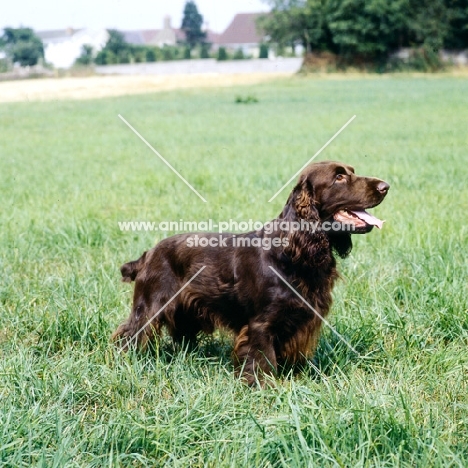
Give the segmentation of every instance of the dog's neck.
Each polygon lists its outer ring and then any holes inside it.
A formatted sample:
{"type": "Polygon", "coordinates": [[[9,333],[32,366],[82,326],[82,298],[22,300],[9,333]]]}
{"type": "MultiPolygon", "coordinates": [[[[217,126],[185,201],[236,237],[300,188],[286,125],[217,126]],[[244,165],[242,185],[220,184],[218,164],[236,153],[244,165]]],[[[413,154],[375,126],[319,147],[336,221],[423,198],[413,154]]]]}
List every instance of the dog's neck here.
{"type": "Polygon", "coordinates": [[[351,234],[347,232],[336,234],[330,234],[328,235],[332,251],[336,252],[340,258],[346,258],[351,252],[353,246],[352,241],[351,234]]]}
{"type": "Polygon", "coordinates": [[[321,217],[318,204],[306,190],[298,186],[291,193],[281,213],[276,220],[279,224],[283,221],[289,225],[289,230],[280,234],[283,238],[287,238],[289,244],[284,247],[284,252],[295,264],[300,263],[316,268],[325,268],[334,267],[335,261],[333,254],[335,252],[342,258],[348,256],[352,248],[351,234],[345,232],[335,233],[324,230],[323,221],[321,217]],[[304,225],[308,228],[304,230],[304,225]]]}
{"type": "Polygon", "coordinates": [[[280,228],[270,235],[272,237],[279,236],[284,240],[287,245],[282,244],[283,252],[293,263],[298,264],[309,265],[314,268],[327,268],[335,265],[334,253],[343,258],[347,257],[350,253],[352,249],[351,235],[347,232],[339,233],[331,233],[324,230],[322,225],[322,221],[318,218],[305,220],[292,215],[291,210],[288,214],[283,211],[280,216],[273,221],[280,228]],[[308,229],[304,230],[305,225],[308,229]],[[285,213],[286,217],[282,217],[285,213]],[[286,226],[286,230],[282,227],[286,226]]]}

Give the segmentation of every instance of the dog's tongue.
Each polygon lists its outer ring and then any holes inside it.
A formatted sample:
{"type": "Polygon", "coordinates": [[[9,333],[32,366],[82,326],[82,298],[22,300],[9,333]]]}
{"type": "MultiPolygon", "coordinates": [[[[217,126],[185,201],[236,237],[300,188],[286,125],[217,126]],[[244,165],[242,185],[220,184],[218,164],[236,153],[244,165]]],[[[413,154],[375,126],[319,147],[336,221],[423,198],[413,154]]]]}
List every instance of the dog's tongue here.
{"type": "Polygon", "coordinates": [[[381,220],[372,215],[364,210],[360,211],[355,211],[349,210],[349,211],[368,224],[375,226],[380,229],[382,228],[384,221],[381,220]]]}

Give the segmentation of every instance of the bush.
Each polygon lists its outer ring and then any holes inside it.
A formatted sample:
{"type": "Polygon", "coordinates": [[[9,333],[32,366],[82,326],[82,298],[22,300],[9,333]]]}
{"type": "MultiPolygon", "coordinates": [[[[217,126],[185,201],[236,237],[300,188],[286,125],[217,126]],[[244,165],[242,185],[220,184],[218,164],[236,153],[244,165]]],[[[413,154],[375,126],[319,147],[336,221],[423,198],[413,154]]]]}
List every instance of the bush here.
{"type": "Polygon", "coordinates": [[[189,58],[190,51],[188,47],[176,46],[168,46],[166,45],[162,48],[154,46],[133,45],[124,43],[127,45],[118,48],[114,46],[114,50],[106,45],[96,56],[95,63],[99,65],[120,64],[137,63],[156,62],[160,60],[173,60],[184,57],[189,58]],[[113,51],[118,49],[118,53],[113,51]]]}
{"type": "Polygon", "coordinates": [[[407,60],[392,58],[387,62],[385,71],[407,71],[414,70],[422,72],[432,72],[439,71],[444,69],[444,65],[441,60],[437,50],[427,46],[416,49],[411,49],[410,56],[407,60]]]}
{"type": "Polygon", "coordinates": [[[107,58],[107,63],[110,64],[117,64],[119,63],[118,56],[112,52],[110,51],[108,51],[106,56],[107,58]]]}
{"type": "Polygon", "coordinates": [[[106,64],[105,57],[105,52],[101,50],[101,51],[98,52],[95,59],[95,63],[98,65],[104,65],[106,64]]]}
{"type": "Polygon", "coordinates": [[[171,48],[165,45],[164,45],[162,50],[163,60],[167,61],[169,60],[173,60],[175,57],[174,50],[171,48]]]}
{"type": "Polygon", "coordinates": [[[226,50],[224,47],[220,47],[218,51],[218,55],[217,60],[219,61],[223,61],[228,60],[228,55],[226,50]]]}
{"type": "Polygon", "coordinates": [[[260,47],[259,54],[259,58],[262,59],[268,59],[269,49],[267,44],[261,44],[260,47]]]}
{"type": "Polygon", "coordinates": [[[156,62],[157,60],[156,50],[153,48],[148,48],[146,51],[146,62],[156,62]]]}
{"type": "Polygon", "coordinates": [[[139,63],[146,62],[146,51],[144,47],[139,47],[134,49],[132,53],[132,57],[135,63],[139,63]]]}
{"type": "Polygon", "coordinates": [[[119,55],[116,54],[110,50],[103,49],[102,51],[98,53],[95,60],[96,64],[102,65],[123,64],[127,64],[131,62],[133,58],[129,51],[121,51],[119,55]]]}
{"type": "Polygon", "coordinates": [[[200,46],[200,58],[202,59],[206,59],[210,57],[209,53],[210,45],[205,43],[200,46]]]}
{"type": "Polygon", "coordinates": [[[191,59],[191,50],[189,46],[186,46],[184,49],[183,58],[186,59],[191,59]]]}
{"type": "Polygon", "coordinates": [[[93,62],[93,47],[90,45],[85,44],[82,47],[81,55],[77,58],[75,63],[78,65],[86,65],[84,66],[91,65],[93,62]]]}
{"type": "Polygon", "coordinates": [[[9,67],[8,60],[6,59],[0,59],[0,73],[3,73],[9,71],[9,67]]]}
{"type": "Polygon", "coordinates": [[[95,61],[96,64],[101,65],[107,65],[119,63],[117,57],[114,53],[109,50],[103,49],[97,55],[95,61]]]}
{"type": "Polygon", "coordinates": [[[129,50],[124,50],[120,52],[120,53],[117,57],[117,63],[126,64],[131,63],[133,58],[129,50]]]}
{"type": "Polygon", "coordinates": [[[238,48],[240,49],[237,49],[233,56],[233,59],[236,60],[241,60],[246,58],[245,56],[242,48],[238,48]]]}
{"type": "Polygon", "coordinates": [[[248,95],[244,97],[242,96],[236,96],[235,101],[235,103],[240,104],[246,104],[257,103],[259,102],[257,98],[255,96],[251,95],[248,95]]]}

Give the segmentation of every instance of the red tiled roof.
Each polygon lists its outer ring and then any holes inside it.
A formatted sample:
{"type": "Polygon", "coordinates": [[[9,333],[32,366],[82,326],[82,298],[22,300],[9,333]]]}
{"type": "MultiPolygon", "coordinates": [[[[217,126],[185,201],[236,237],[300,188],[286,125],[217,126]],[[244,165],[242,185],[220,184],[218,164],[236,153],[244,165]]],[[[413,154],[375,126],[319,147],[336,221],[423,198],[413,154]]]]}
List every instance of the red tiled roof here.
{"type": "MultiPolygon", "coordinates": [[[[163,29],[153,29],[149,30],[120,31],[124,36],[126,42],[133,44],[152,44],[155,39],[160,33],[164,31],[163,29]]],[[[207,30],[206,41],[212,44],[217,44],[221,35],[210,30],[207,30]]],[[[176,41],[185,42],[185,33],[182,29],[170,28],[174,32],[176,41]]]]}
{"type": "Polygon", "coordinates": [[[215,45],[219,43],[219,40],[221,36],[222,35],[211,30],[206,30],[206,42],[210,43],[211,44],[215,44],[215,45]]]}
{"type": "Polygon", "coordinates": [[[263,36],[257,31],[256,20],[265,13],[240,13],[235,16],[230,24],[224,32],[220,36],[218,42],[220,44],[241,44],[258,43],[262,42],[263,36]]]}
{"type": "Polygon", "coordinates": [[[176,39],[179,41],[185,41],[185,32],[181,29],[173,29],[175,33],[176,39]]]}
{"type": "MultiPolygon", "coordinates": [[[[124,36],[125,41],[128,43],[138,45],[143,45],[152,44],[155,39],[160,33],[164,31],[163,29],[153,29],[149,30],[120,31],[124,36]]],[[[182,30],[178,29],[171,29],[174,31],[175,37],[177,41],[185,41],[185,34],[182,30]]]]}
{"type": "Polygon", "coordinates": [[[145,44],[147,44],[151,42],[154,37],[161,31],[158,29],[155,29],[151,30],[142,30],[141,33],[144,45],[145,44]]]}

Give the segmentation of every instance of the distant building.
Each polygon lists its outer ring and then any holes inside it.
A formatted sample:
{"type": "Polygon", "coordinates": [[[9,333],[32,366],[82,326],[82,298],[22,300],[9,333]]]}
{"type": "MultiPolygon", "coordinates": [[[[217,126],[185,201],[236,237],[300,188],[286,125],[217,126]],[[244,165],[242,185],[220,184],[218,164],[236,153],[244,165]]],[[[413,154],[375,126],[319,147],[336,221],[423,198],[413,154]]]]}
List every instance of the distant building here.
{"type": "Polygon", "coordinates": [[[96,53],[104,47],[109,38],[109,33],[104,29],[86,29],[88,28],[78,29],[68,28],[63,30],[53,30],[36,32],[37,36],[42,40],[44,47],[45,61],[52,64],[56,68],[68,68],[74,64],[76,60],[81,54],[84,45],[90,45],[96,53]]]}
{"type": "MultiPolygon", "coordinates": [[[[232,51],[240,49],[247,55],[258,57],[260,45],[266,37],[257,29],[256,20],[265,13],[240,13],[235,16],[225,31],[220,34],[212,31],[206,27],[206,42],[212,45],[215,50],[222,46],[232,51]]],[[[126,30],[120,31],[123,35],[126,42],[137,45],[152,45],[160,47],[167,45],[174,45],[185,41],[185,34],[183,30],[171,27],[171,17],[165,16],[162,29],[144,30],[126,30]]]]}
{"type": "Polygon", "coordinates": [[[213,46],[213,48],[217,49],[218,47],[219,39],[221,35],[220,33],[217,33],[207,28],[205,30],[206,36],[205,41],[213,46]]]}
{"type": "Polygon", "coordinates": [[[145,31],[139,30],[119,30],[119,32],[123,35],[125,42],[126,42],[133,45],[144,45],[145,43],[144,39],[143,38],[143,32],[145,31]]]}
{"type": "Polygon", "coordinates": [[[225,31],[219,35],[216,46],[220,47],[224,47],[231,50],[243,49],[244,54],[251,55],[258,58],[260,45],[264,40],[265,38],[262,32],[258,30],[256,20],[265,13],[242,13],[234,15],[235,16],[225,31]]]}
{"type": "MultiPolygon", "coordinates": [[[[171,16],[165,16],[163,22],[163,29],[139,30],[124,30],[118,31],[123,34],[125,41],[130,44],[139,45],[151,45],[161,47],[165,45],[172,46],[185,41],[185,34],[183,30],[179,28],[173,28],[171,24],[171,16]]],[[[217,44],[217,41],[220,35],[210,30],[206,30],[206,42],[213,44],[217,44]]]]}
{"type": "Polygon", "coordinates": [[[152,45],[162,47],[165,45],[175,45],[179,42],[184,40],[185,36],[184,32],[181,29],[173,28],[171,24],[171,20],[170,16],[166,16],[163,21],[163,29],[140,30],[126,31],[120,31],[123,35],[126,42],[135,45],[152,45]]]}
{"type": "Polygon", "coordinates": [[[157,46],[161,47],[165,45],[174,45],[178,42],[185,40],[185,33],[180,29],[176,29],[172,28],[171,24],[171,20],[170,16],[165,16],[163,23],[163,29],[157,31],[155,35],[151,38],[149,40],[148,44],[157,46]]]}
{"type": "MultiPolygon", "coordinates": [[[[41,31],[36,33],[44,43],[45,61],[57,68],[68,68],[74,64],[76,60],[81,54],[84,45],[89,45],[93,47],[95,53],[100,52],[110,38],[107,29],[77,29],[69,28],[64,30],[41,31]]],[[[266,40],[265,36],[258,28],[256,22],[263,13],[241,13],[235,15],[231,22],[224,32],[220,34],[211,31],[205,24],[206,40],[215,50],[221,47],[234,51],[241,49],[245,55],[258,57],[260,46],[266,40]]],[[[165,16],[161,29],[135,30],[120,30],[126,42],[133,45],[172,46],[185,41],[185,34],[182,29],[172,27],[170,16],[165,16]]]]}

